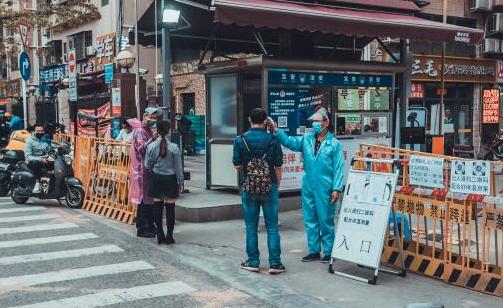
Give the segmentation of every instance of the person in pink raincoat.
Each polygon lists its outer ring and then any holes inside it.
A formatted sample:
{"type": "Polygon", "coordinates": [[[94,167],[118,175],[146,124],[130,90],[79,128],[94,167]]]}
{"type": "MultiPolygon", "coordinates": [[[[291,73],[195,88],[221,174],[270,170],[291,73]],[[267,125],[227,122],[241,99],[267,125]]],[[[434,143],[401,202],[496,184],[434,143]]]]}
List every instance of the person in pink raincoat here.
{"type": "Polygon", "coordinates": [[[162,113],[160,109],[152,107],[145,108],[145,113],[141,122],[137,119],[129,119],[127,122],[132,126],[133,130],[131,153],[131,182],[129,194],[130,201],[137,206],[137,214],[136,225],[138,237],[148,237],[152,238],[156,236],[153,224],[153,201],[147,194],[150,181],[150,177],[144,166],[144,161],[147,145],[157,138],[153,130],[158,119],[162,113]]]}

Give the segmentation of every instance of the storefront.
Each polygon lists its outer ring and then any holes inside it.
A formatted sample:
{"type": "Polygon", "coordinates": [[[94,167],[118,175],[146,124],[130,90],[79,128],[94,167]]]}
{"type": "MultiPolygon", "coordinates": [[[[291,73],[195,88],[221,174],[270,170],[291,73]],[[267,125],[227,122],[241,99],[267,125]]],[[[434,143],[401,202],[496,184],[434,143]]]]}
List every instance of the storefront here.
{"type": "Polygon", "coordinates": [[[480,142],[479,135],[483,143],[492,133],[485,127],[480,125],[483,120],[484,113],[482,109],[482,93],[483,89],[492,88],[497,80],[497,60],[446,57],[444,75],[445,84],[444,91],[444,103],[443,112],[441,108],[441,97],[442,93],[440,71],[441,73],[441,57],[435,56],[416,55],[413,60],[411,94],[409,100],[409,107],[424,107],[426,111],[426,135],[444,135],[444,150],[446,155],[453,155],[452,149],[457,145],[476,145],[480,142]],[[440,127],[440,119],[441,115],[443,120],[442,127],[440,127]]]}

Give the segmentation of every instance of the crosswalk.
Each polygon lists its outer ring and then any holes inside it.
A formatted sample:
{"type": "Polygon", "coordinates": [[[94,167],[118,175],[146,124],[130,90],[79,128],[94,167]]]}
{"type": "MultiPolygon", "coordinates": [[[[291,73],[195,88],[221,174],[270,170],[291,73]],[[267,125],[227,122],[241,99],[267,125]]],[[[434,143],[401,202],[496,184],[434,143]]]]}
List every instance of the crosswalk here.
{"type": "Polygon", "coordinates": [[[80,224],[65,222],[65,215],[44,206],[16,205],[4,198],[0,198],[0,307],[35,307],[39,308],[76,307],[98,307],[117,304],[125,307],[129,304],[142,306],[140,302],[196,292],[195,288],[180,280],[168,281],[163,276],[156,276],[156,267],[148,262],[134,256],[125,256],[126,247],[121,247],[115,243],[109,243],[99,235],[84,229],[80,224]],[[82,285],[91,285],[100,279],[114,286],[92,289],[78,287],[82,285]],[[44,290],[54,290],[53,294],[48,296],[46,292],[37,292],[37,288],[44,290]],[[146,275],[146,279],[130,279],[140,277],[146,275]]]}

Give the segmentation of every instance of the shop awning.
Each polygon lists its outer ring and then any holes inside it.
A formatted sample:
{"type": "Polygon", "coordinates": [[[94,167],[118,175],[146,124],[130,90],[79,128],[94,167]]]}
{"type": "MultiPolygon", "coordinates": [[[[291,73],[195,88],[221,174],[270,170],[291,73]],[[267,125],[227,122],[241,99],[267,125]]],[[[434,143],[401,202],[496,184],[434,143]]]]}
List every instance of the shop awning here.
{"type": "Polygon", "coordinates": [[[345,8],[331,7],[312,4],[305,4],[266,0],[214,0],[213,5],[215,9],[215,21],[229,25],[234,24],[240,26],[252,26],[258,28],[279,28],[293,30],[340,34],[351,36],[407,38],[417,40],[453,42],[462,42],[472,44],[478,43],[483,37],[483,31],[481,30],[436,22],[409,15],[394,13],[360,10],[345,8]]]}

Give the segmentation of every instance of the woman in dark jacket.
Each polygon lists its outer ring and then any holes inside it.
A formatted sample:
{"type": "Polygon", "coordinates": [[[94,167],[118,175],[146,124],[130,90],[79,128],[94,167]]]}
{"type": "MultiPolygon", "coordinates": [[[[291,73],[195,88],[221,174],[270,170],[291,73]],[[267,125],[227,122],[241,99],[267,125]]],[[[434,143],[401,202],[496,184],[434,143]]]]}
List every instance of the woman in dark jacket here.
{"type": "Polygon", "coordinates": [[[150,197],[154,199],[154,221],[157,231],[158,245],[163,243],[170,244],[175,243],[173,235],[175,220],[175,201],[179,194],[183,189],[183,182],[184,180],[182,167],[181,154],[177,145],[168,140],[170,126],[169,121],[157,121],[157,139],[148,145],[145,158],[145,167],[152,175],[152,181],[149,193],[150,197]],[[166,212],[167,234],[164,234],[162,222],[163,210],[166,206],[166,212]]]}

